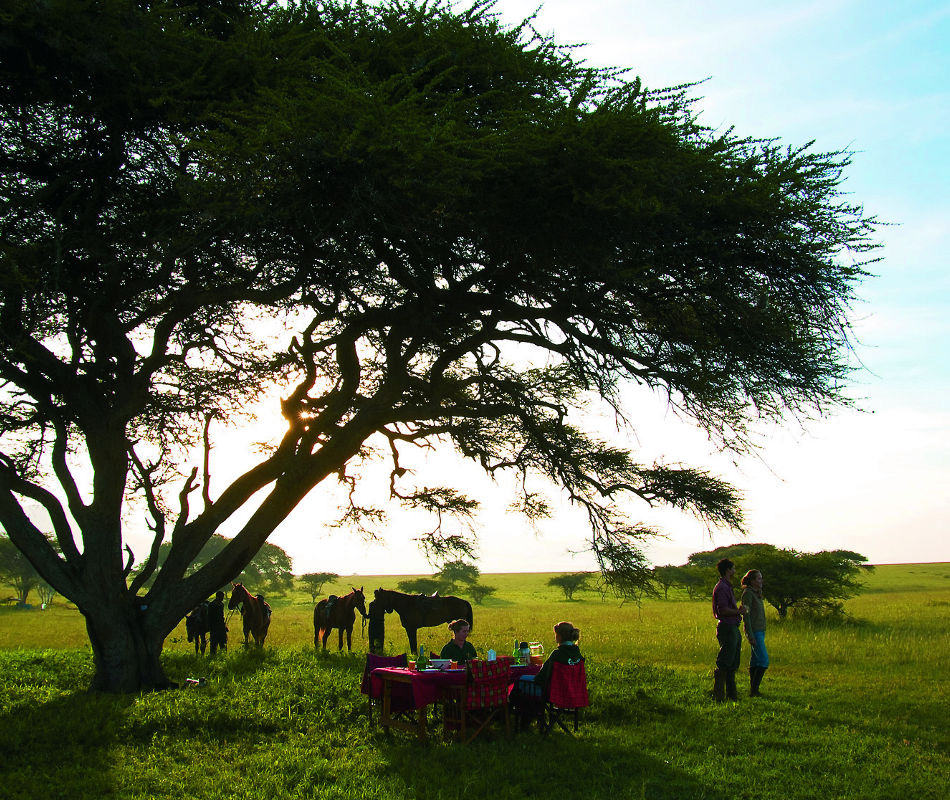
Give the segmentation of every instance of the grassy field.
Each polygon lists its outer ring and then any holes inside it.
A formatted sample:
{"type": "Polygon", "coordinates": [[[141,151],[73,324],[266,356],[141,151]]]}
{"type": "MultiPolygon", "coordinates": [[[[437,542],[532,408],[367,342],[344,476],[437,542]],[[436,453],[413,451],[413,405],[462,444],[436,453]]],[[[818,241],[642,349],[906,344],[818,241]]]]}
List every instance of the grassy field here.
{"type": "MultiPolygon", "coordinates": [[[[877,798],[950,798],[950,725],[947,720],[950,679],[950,564],[882,566],[868,576],[867,591],[847,603],[848,618],[832,625],[769,619],[768,642],[773,661],[762,687],[765,698],[716,706],[709,698],[711,668],[716,649],[708,602],[677,599],[622,605],[587,592],[571,603],[545,585],[546,575],[485,575],[482,582],[498,587],[497,597],[476,608],[472,641],[481,652],[490,647],[507,653],[515,637],[542,641],[551,648],[553,622],[568,618],[581,628],[593,700],[579,736],[523,734],[507,740],[501,734],[464,748],[435,741],[424,746],[403,735],[388,737],[368,725],[358,686],[367,642],[356,628],[353,655],[314,652],[311,597],[299,594],[270,598],[275,615],[264,651],[233,649],[223,658],[196,658],[185,640],[183,625],[168,638],[165,660],[171,678],[207,677],[206,687],[130,697],[97,697],[85,693],[92,667],[81,616],[62,602],[45,611],[0,610],[0,797],[203,798],[508,798],[556,794],[567,798],[776,798],[877,798]]],[[[398,577],[348,578],[325,590],[343,594],[351,585],[394,588],[398,577]]],[[[394,616],[387,616],[387,646],[394,653],[406,649],[406,639],[394,616]]],[[[434,649],[448,638],[443,629],[426,629],[419,640],[434,649]]],[[[232,644],[240,624],[233,619],[232,644]]]]}

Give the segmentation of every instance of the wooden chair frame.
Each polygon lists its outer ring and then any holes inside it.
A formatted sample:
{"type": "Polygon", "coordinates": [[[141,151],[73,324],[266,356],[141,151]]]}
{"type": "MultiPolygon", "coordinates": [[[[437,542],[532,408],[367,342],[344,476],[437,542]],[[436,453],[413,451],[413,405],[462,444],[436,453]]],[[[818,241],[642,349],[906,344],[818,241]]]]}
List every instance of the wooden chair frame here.
{"type": "Polygon", "coordinates": [[[496,662],[472,662],[469,666],[469,680],[465,685],[448,687],[443,700],[444,735],[446,739],[454,738],[466,744],[474,740],[488,725],[492,720],[500,716],[504,718],[506,736],[510,736],[510,717],[508,705],[508,674],[507,665],[496,662]]]}

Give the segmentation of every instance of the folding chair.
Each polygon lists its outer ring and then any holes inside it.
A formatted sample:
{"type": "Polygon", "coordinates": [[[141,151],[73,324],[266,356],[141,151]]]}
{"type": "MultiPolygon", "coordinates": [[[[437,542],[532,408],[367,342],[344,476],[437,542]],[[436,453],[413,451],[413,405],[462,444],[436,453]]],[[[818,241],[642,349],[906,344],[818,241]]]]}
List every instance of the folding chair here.
{"type": "Polygon", "coordinates": [[[468,680],[465,685],[448,687],[443,703],[445,738],[456,738],[463,743],[469,743],[484,730],[490,721],[500,715],[504,718],[506,735],[510,735],[510,720],[508,706],[508,668],[506,663],[475,660],[470,662],[468,680]]]}
{"type": "Polygon", "coordinates": [[[587,687],[586,664],[582,661],[573,665],[569,665],[556,662],[552,664],[552,674],[548,689],[546,704],[547,719],[545,725],[545,733],[551,730],[555,724],[568,733],[572,733],[565,724],[565,718],[573,717],[573,732],[578,730],[579,709],[590,706],[587,687]]]}
{"type": "MultiPolygon", "coordinates": [[[[372,697],[371,680],[371,673],[374,669],[384,667],[407,667],[407,657],[405,653],[397,656],[383,656],[367,653],[360,690],[368,699],[368,715],[371,728],[375,725],[373,712],[374,706],[381,709],[382,697],[372,697]]],[[[407,685],[396,684],[392,688],[391,704],[393,713],[402,713],[413,709],[414,705],[412,700],[411,687],[407,685]]]]}

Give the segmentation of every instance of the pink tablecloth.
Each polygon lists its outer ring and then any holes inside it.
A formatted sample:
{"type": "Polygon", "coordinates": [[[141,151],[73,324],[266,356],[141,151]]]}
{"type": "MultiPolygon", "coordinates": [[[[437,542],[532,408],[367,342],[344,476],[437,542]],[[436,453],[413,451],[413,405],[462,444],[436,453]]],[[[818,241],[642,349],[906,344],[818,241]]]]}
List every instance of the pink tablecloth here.
{"type": "MultiPolygon", "coordinates": [[[[404,680],[409,677],[412,692],[414,707],[418,709],[438,701],[441,696],[443,688],[453,685],[465,685],[467,678],[466,670],[431,672],[421,672],[400,668],[387,667],[374,669],[371,674],[370,696],[376,698],[383,697],[383,678],[388,677],[404,680]]],[[[531,664],[526,666],[517,665],[509,666],[509,680],[513,682],[523,675],[537,674],[540,670],[540,665],[531,664]]]]}

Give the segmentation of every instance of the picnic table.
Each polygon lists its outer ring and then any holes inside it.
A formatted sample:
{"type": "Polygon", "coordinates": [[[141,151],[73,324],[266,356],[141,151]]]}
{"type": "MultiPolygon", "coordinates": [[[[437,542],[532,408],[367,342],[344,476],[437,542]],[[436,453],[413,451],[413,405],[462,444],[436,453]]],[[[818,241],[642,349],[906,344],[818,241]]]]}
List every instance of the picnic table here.
{"type": "MultiPolygon", "coordinates": [[[[422,740],[427,739],[427,707],[440,701],[454,687],[465,686],[468,677],[466,668],[420,671],[394,667],[380,667],[371,672],[370,697],[381,699],[380,724],[388,728],[396,728],[413,732],[422,740]],[[408,700],[409,710],[415,712],[413,721],[409,721],[395,717],[393,710],[393,689],[398,684],[410,686],[408,700]]],[[[519,665],[508,664],[508,680],[511,684],[522,676],[537,674],[540,670],[540,664],[519,665]]]]}

